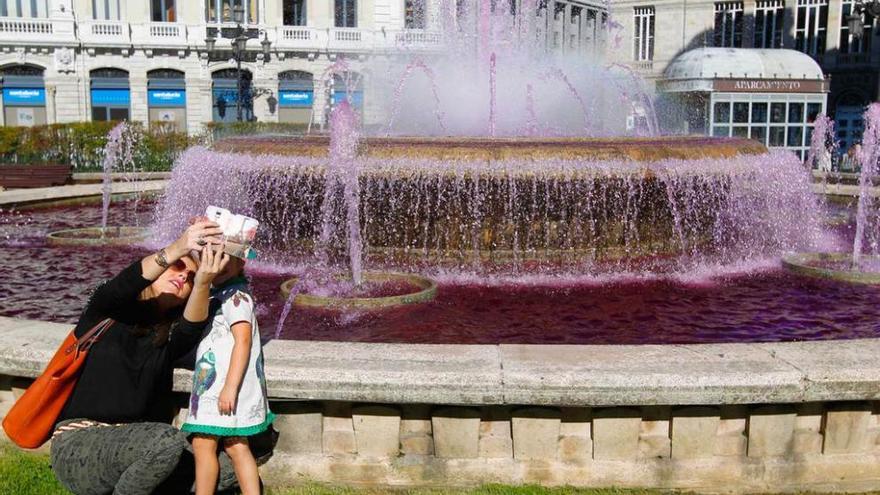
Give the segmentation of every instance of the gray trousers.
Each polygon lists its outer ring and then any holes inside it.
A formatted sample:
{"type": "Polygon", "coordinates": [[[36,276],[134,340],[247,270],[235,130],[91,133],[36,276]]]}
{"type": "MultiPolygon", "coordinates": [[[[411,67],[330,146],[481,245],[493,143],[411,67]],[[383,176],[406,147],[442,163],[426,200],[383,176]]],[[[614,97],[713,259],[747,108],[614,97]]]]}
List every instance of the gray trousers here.
{"type": "MultiPolygon", "coordinates": [[[[194,461],[186,434],[166,423],[133,423],[117,426],[99,426],[62,432],[52,440],[50,456],[52,469],[56,477],[65,488],[77,495],[114,495],[187,494],[191,492],[195,474],[194,461]]],[[[235,474],[231,462],[223,452],[220,456],[220,472],[217,490],[226,490],[236,485],[235,474]]],[[[61,421],[60,426],[77,420],[61,421]]]]}

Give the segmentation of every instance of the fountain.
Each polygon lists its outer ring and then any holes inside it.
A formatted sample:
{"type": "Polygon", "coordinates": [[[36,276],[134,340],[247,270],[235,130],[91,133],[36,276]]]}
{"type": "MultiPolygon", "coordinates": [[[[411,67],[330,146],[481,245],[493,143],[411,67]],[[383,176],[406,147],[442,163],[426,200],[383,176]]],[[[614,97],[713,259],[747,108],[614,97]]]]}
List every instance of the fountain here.
{"type": "MultiPolygon", "coordinates": [[[[111,129],[107,136],[107,142],[103,150],[102,211],[102,218],[100,227],[88,227],[62,230],[48,233],[48,242],[55,245],[80,245],[84,246],[105,245],[129,245],[143,240],[147,236],[144,228],[137,226],[108,226],[109,211],[112,195],[113,171],[121,171],[130,172],[134,177],[134,151],[139,135],[135,128],[126,122],[122,122],[111,129]]],[[[138,194],[135,192],[135,209],[137,205],[138,194]]]]}
{"type": "MultiPolygon", "coordinates": [[[[855,235],[851,253],[835,253],[817,252],[792,254],[785,257],[782,262],[790,271],[809,276],[865,284],[880,284],[880,217],[880,209],[871,189],[875,178],[880,171],[880,103],[874,103],[867,108],[863,118],[865,125],[860,151],[855,155],[861,168],[859,183],[859,194],[855,235]]],[[[813,154],[811,146],[811,155],[822,157],[823,151],[813,154]]],[[[831,150],[825,152],[830,154],[831,150]]]]}
{"type": "Polygon", "coordinates": [[[367,61],[372,78],[369,120],[364,123],[352,103],[354,62],[339,57],[320,78],[326,89],[335,77],[346,83],[346,97],[335,103],[329,116],[330,135],[241,137],[219,140],[210,148],[193,147],[179,158],[164,198],[156,210],[156,244],[184,227],[185,219],[212,203],[261,219],[260,262],[296,275],[280,283],[287,301],[275,333],[279,335],[292,305],[353,309],[376,308],[429,300],[437,294],[435,280],[465,280],[516,286],[524,281],[602,278],[675,275],[726,270],[778,260],[784,253],[823,249],[827,246],[820,205],[810,191],[810,176],[795,155],[767,149],[752,140],[697,137],[658,137],[659,123],[640,80],[620,66],[583,63],[582,57],[554,57],[536,48],[537,23],[527,15],[514,15],[492,2],[480,2],[480,9],[441,8],[454,18],[442,20],[446,44],[441,55],[367,61]],[[626,119],[640,114],[646,123],[626,131],[626,119]],[[439,85],[435,79],[440,73],[455,83],[439,85]]]}

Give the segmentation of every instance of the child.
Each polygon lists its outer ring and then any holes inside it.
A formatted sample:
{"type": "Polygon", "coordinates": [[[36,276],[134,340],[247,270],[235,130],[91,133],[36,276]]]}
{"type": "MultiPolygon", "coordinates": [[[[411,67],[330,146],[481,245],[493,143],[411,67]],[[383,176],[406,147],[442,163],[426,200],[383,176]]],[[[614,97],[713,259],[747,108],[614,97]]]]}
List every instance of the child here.
{"type": "Polygon", "coordinates": [[[264,432],[275,419],[268,406],[261,341],[255,313],[255,303],[243,274],[245,260],[236,256],[230,256],[228,264],[214,280],[213,298],[220,307],[213,317],[212,326],[197,348],[193,384],[187,421],[180,429],[193,434],[192,442],[196,465],[196,495],[213,494],[217,481],[219,466],[217,455],[219,442],[231,458],[243,495],[261,494],[261,484],[256,462],[250,450],[247,437],[264,432]]]}

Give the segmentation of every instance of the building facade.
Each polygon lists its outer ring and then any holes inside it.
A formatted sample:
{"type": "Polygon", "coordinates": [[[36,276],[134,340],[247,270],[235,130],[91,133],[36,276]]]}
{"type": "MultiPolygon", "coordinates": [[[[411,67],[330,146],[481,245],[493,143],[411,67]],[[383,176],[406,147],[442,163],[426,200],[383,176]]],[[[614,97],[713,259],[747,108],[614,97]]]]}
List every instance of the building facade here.
{"type": "MultiPolygon", "coordinates": [[[[800,51],[815,59],[830,82],[828,113],[835,118],[841,146],[844,150],[861,137],[861,115],[868,103],[880,99],[880,21],[867,17],[862,38],[851,35],[846,19],[854,7],[851,0],[753,0],[731,1],[696,0],[614,0],[611,5],[612,23],[619,32],[610,38],[618,40],[609,46],[609,56],[618,61],[626,63],[653,82],[661,81],[667,69],[677,57],[695,48],[714,47],[773,49],[784,48],[800,51]]],[[[777,74],[779,78],[796,78],[803,74],[777,74]]],[[[721,78],[728,74],[712,75],[721,78]]]]}
{"type": "MultiPolygon", "coordinates": [[[[17,125],[127,119],[144,122],[165,122],[192,133],[200,131],[209,122],[238,120],[241,105],[242,119],[274,122],[323,123],[329,106],[344,97],[361,107],[370,122],[370,75],[366,62],[371,58],[435,50],[442,44],[444,9],[479,8],[479,0],[231,0],[0,0],[0,74],[2,78],[2,124],[17,125]],[[249,40],[242,64],[242,83],[238,78],[230,40],[239,19],[249,40]],[[323,78],[329,67],[342,57],[348,62],[346,77],[323,78]],[[256,97],[240,105],[237,99],[239,83],[256,97]],[[207,38],[215,38],[214,50],[208,50],[207,38]],[[261,45],[270,42],[267,52],[261,45]]],[[[541,0],[537,5],[539,21],[544,23],[548,49],[593,51],[602,38],[597,32],[607,15],[601,1],[565,0],[541,0]]],[[[519,13],[525,0],[482,0],[496,10],[501,5],[519,13]]]]}

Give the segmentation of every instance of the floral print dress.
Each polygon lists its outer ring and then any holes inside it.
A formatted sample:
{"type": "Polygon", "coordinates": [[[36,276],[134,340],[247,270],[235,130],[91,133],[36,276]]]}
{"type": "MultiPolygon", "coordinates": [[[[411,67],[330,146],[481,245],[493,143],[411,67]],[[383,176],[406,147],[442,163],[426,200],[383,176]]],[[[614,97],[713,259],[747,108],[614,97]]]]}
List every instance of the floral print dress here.
{"type": "Polygon", "coordinates": [[[268,428],[274,418],[268,406],[261,340],[255,313],[255,302],[248,288],[246,279],[242,277],[228,281],[217,289],[213,296],[220,304],[220,309],[215,313],[210,329],[197,347],[192,389],[187,420],[180,429],[187,432],[221,436],[248,436],[260,433],[268,428]],[[218,405],[218,400],[231,363],[232,350],[235,342],[231,328],[234,324],[247,321],[252,327],[250,356],[239,391],[235,410],[233,415],[220,415],[218,405]]]}

